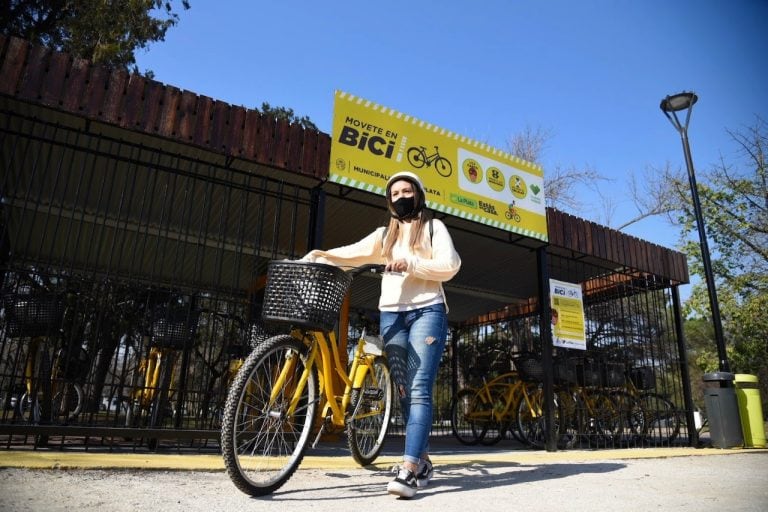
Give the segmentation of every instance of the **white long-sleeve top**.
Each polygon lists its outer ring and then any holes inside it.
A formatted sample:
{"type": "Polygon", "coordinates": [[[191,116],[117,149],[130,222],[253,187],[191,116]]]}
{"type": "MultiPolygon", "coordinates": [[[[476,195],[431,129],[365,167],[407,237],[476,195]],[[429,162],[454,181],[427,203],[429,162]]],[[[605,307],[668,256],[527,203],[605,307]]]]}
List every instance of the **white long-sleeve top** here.
{"type": "MultiPolygon", "coordinates": [[[[401,221],[398,240],[393,247],[392,260],[405,259],[409,265],[403,274],[391,273],[383,273],[379,306],[380,311],[403,311],[416,309],[439,303],[447,303],[442,283],[451,280],[460,269],[461,261],[446,226],[438,219],[432,219],[433,231],[430,244],[428,225],[423,228],[424,248],[413,254],[409,246],[411,223],[401,221]]],[[[368,264],[387,264],[383,255],[383,238],[385,227],[380,227],[361,240],[353,244],[328,250],[312,250],[302,260],[352,267],[368,264]]]]}

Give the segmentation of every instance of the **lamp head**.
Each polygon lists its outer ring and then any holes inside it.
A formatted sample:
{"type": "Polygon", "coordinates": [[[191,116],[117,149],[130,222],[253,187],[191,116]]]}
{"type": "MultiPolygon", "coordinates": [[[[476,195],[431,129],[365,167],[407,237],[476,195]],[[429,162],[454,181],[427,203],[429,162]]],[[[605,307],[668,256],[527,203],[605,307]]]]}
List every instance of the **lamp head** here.
{"type": "Polygon", "coordinates": [[[698,99],[697,95],[692,92],[683,92],[674,95],[668,96],[661,101],[660,107],[665,113],[676,112],[690,108],[696,103],[698,99]]]}

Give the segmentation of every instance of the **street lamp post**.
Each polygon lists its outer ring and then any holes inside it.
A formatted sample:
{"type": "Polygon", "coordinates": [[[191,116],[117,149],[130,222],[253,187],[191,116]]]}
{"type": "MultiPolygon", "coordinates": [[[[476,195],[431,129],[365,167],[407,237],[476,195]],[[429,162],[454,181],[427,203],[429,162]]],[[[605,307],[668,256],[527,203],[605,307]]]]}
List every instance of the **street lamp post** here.
{"type": "Polygon", "coordinates": [[[661,102],[660,107],[666,116],[681,135],[692,198],[693,207],[699,235],[702,258],[714,329],[715,339],[717,347],[720,371],[725,372],[730,371],[725,348],[724,339],[718,302],[704,222],[701,208],[688,138],[687,131],[693,106],[698,100],[697,95],[692,92],[683,92],[678,94],[665,97],[661,102]],[[687,110],[684,124],[678,119],[677,112],[687,110]]]}

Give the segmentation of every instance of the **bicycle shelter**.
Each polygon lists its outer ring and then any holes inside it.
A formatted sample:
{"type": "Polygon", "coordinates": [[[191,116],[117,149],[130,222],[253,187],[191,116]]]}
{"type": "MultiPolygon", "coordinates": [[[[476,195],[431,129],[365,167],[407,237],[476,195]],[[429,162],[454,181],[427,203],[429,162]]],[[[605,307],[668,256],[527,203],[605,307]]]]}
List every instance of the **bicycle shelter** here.
{"type": "MultiPolygon", "coordinates": [[[[62,447],[70,439],[162,439],[164,443],[216,446],[218,405],[226,389],[228,369],[268,328],[258,325],[259,290],[269,260],[298,257],[315,247],[335,247],[363,237],[386,220],[382,197],[327,182],[331,136],[138,76],[112,70],[16,39],[0,37],[0,163],[1,167],[0,238],[4,315],[0,332],[0,440],[9,446],[56,440],[62,447]],[[75,418],[49,416],[32,422],[11,402],[19,402],[31,377],[24,374],[31,340],[41,334],[8,329],[9,314],[18,297],[38,288],[61,299],[63,327],[43,333],[49,345],[86,350],[90,364],[76,377],[83,388],[84,405],[75,418]],[[195,324],[177,344],[178,363],[170,380],[171,424],[127,423],[128,402],[138,386],[141,360],[157,332],[147,317],[158,306],[174,302],[183,308],[177,324],[195,324]]],[[[685,255],[552,209],[547,209],[548,243],[449,216],[443,218],[464,261],[460,274],[446,286],[451,334],[436,392],[435,433],[447,433],[451,395],[472,379],[471,369],[509,370],[509,352],[534,351],[551,367],[552,348],[549,343],[548,278],[583,285],[588,336],[593,346],[621,348],[624,365],[652,367],[655,389],[675,399],[689,426],[679,442],[696,443],[677,286],[689,282],[685,255]]],[[[349,297],[350,332],[375,325],[378,280],[370,278],[357,280],[349,297]]],[[[132,416],[146,419],[147,410],[131,411],[132,416]]],[[[55,362],[68,368],[75,363],[66,358],[55,362]]]]}

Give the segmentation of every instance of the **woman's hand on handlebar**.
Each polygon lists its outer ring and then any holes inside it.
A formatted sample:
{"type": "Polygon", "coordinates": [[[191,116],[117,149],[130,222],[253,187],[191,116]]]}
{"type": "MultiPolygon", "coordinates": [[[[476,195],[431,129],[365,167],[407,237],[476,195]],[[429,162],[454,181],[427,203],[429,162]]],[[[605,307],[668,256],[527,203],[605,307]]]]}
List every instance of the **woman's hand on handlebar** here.
{"type": "Polygon", "coordinates": [[[408,264],[407,260],[403,259],[399,259],[388,263],[385,267],[385,271],[389,272],[398,273],[402,273],[408,270],[408,264]]]}

